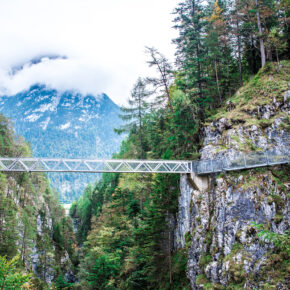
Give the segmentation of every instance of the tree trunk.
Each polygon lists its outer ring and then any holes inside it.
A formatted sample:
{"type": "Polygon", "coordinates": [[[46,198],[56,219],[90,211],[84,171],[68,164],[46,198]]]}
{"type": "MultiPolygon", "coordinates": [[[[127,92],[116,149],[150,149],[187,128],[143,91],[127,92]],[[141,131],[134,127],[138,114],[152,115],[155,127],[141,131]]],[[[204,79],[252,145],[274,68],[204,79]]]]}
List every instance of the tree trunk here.
{"type": "Polygon", "coordinates": [[[43,280],[46,281],[45,279],[46,279],[47,264],[46,261],[46,251],[45,253],[44,260],[43,275],[43,280]]]}
{"type": "Polygon", "coordinates": [[[24,229],[22,241],[21,254],[21,258],[23,262],[24,266],[25,264],[25,247],[26,231],[26,227],[24,224],[24,229]]]}
{"type": "Polygon", "coordinates": [[[201,100],[203,97],[202,83],[201,76],[201,65],[199,59],[200,54],[199,49],[199,41],[196,47],[196,52],[198,61],[197,62],[198,74],[198,78],[199,94],[201,100]]]}
{"type": "Polygon", "coordinates": [[[227,84],[229,96],[230,97],[232,96],[231,87],[230,77],[229,68],[229,61],[227,57],[226,59],[227,75],[227,84]]]}
{"type": "Polygon", "coordinates": [[[156,58],[152,53],[151,55],[154,61],[157,66],[161,76],[162,81],[165,91],[166,96],[168,101],[168,105],[170,109],[172,114],[174,113],[173,107],[172,104],[170,97],[169,89],[168,87],[166,75],[166,72],[163,71],[160,65],[160,64],[156,58]]]}
{"type": "MultiPolygon", "coordinates": [[[[196,44],[196,49],[197,67],[198,79],[197,81],[199,89],[199,97],[201,101],[203,98],[202,79],[201,65],[200,60],[200,32],[198,26],[198,22],[197,24],[195,20],[194,23],[194,27],[196,32],[198,32],[198,38],[196,44]]],[[[203,105],[201,107],[201,117],[203,121],[205,118],[205,110],[203,105]]],[[[195,1],[193,1],[192,4],[192,18],[196,12],[195,11],[195,1]]],[[[204,104],[202,102],[200,103],[204,104]]]]}
{"type": "Polygon", "coordinates": [[[142,217],[143,209],[143,192],[141,189],[140,200],[140,211],[142,217]]]}
{"type": "Polygon", "coordinates": [[[158,65],[160,72],[162,76],[162,80],[165,88],[166,95],[168,100],[168,104],[172,114],[174,113],[173,107],[172,104],[170,97],[169,89],[167,84],[166,77],[159,66],[160,65],[158,65]]]}
{"type": "Polygon", "coordinates": [[[239,70],[240,84],[240,86],[243,86],[242,74],[242,70],[241,55],[241,41],[239,25],[239,17],[237,14],[236,28],[237,26],[237,37],[238,53],[239,70]]]}
{"type": "Polygon", "coordinates": [[[258,0],[255,0],[257,12],[256,11],[257,23],[259,34],[260,50],[261,56],[261,60],[262,68],[265,65],[266,61],[265,49],[263,37],[263,33],[261,24],[260,17],[259,7],[258,0]]]}
{"type": "Polygon", "coordinates": [[[139,125],[139,131],[140,147],[140,155],[141,159],[144,159],[143,152],[143,144],[142,127],[142,119],[141,108],[141,104],[140,95],[139,97],[139,107],[138,111],[139,125]]]}
{"type": "Polygon", "coordinates": [[[272,57],[272,51],[270,47],[269,47],[267,51],[267,56],[270,62],[271,61],[273,60],[272,57]]]}
{"type": "Polygon", "coordinates": [[[220,104],[221,102],[222,104],[222,99],[220,91],[219,84],[218,71],[217,66],[216,55],[214,61],[215,67],[215,71],[216,81],[217,89],[219,97],[220,104]]]}
{"type": "Polygon", "coordinates": [[[255,51],[254,38],[252,34],[251,35],[250,37],[251,41],[251,48],[252,58],[250,60],[251,65],[252,69],[252,73],[255,74],[256,74],[258,70],[257,67],[256,58],[255,51]]]}
{"type": "Polygon", "coordinates": [[[167,209],[167,216],[169,221],[168,234],[168,256],[169,270],[169,274],[170,286],[172,283],[172,269],[171,252],[171,236],[170,225],[169,212],[167,209]]]}

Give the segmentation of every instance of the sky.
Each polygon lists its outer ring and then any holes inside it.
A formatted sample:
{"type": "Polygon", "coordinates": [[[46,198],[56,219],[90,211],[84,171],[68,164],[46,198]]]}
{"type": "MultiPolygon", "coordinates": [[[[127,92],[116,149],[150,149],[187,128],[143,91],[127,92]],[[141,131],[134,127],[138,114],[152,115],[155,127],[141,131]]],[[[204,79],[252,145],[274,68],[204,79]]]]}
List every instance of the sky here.
{"type": "Polygon", "coordinates": [[[138,77],[144,77],[154,74],[154,68],[148,68],[146,62],[149,56],[145,54],[145,46],[155,47],[169,59],[173,62],[175,48],[171,40],[177,36],[177,32],[172,28],[174,15],[171,14],[180,0],[0,0],[0,95],[12,95],[28,88],[34,83],[42,83],[59,90],[77,90],[84,94],[90,93],[95,94],[105,93],[115,102],[120,105],[125,105],[132,88],[138,77]],[[40,63],[33,65],[28,64],[31,59],[47,55],[58,55],[67,57],[53,60],[43,57],[40,63]],[[23,69],[15,71],[16,66],[23,69]]]}

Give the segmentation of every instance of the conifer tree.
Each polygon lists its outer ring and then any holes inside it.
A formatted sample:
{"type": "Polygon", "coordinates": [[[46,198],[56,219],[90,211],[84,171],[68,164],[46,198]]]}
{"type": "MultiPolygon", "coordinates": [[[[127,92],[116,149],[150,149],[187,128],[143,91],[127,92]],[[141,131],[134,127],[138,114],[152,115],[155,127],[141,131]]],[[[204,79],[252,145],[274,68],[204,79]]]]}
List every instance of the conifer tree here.
{"type": "Polygon", "coordinates": [[[129,122],[124,126],[119,129],[114,130],[119,133],[124,132],[128,132],[134,128],[136,128],[139,136],[139,158],[143,159],[145,158],[144,153],[144,147],[143,124],[143,120],[146,113],[148,109],[148,104],[147,100],[151,93],[146,89],[145,81],[139,78],[135,84],[131,93],[131,97],[128,101],[129,105],[128,107],[123,106],[120,110],[124,113],[120,117],[125,121],[129,122]]]}
{"type": "Polygon", "coordinates": [[[207,79],[206,69],[204,64],[206,57],[206,50],[203,45],[204,35],[206,24],[205,15],[201,0],[186,0],[180,3],[178,8],[175,9],[174,13],[176,17],[174,21],[176,23],[174,27],[179,30],[179,37],[174,40],[174,42],[177,46],[177,63],[184,77],[183,90],[187,93],[200,105],[202,116],[203,118],[206,105],[210,100],[205,90],[207,79]]]}
{"type": "Polygon", "coordinates": [[[160,105],[167,104],[164,106],[169,107],[172,114],[173,112],[173,108],[171,99],[170,95],[170,91],[169,87],[172,82],[173,78],[173,69],[167,58],[156,49],[152,47],[146,47],[146,53],[150,54],[151,59],[148,61],[149,67],[155,67],[159,77],[148,77],[146,80],[148,84],[152,85],[155,95],[155,104],[160,105]]]}
{"type": "Polygon", "coordinates": [[[24,273],[21,273],[17,268],[19,260],[19,256],[15,256],[12,260],[8,260],[4,257],[0,256],[0,289],[2,290],[17,289],[24,289],[24,285],[26,285],[25,289],[31,289],[29,284],[32,275],[24,273]]]}
{"type": "Polygon", "coordinates": [[[228,45],[227,32],[227,27],[225,19],[224,20],[223,9],[219,5],[218,1],[216,0],[213,4],[212,12],[211,12],[210,16],[206,18],[209,22],[206,40],[205,39],[205,43],[209,51],[208,55],[210,60],[212,60],[213,65],[212,65],[214,73],[215,83],[219,101],[221,104],[222,100],[222,95],[220,86],[219,73],[219,63],[223,60],[228,58],[229,56],[224,53],[224,52],[228,45]]]}
{"type": "Polygon", "coordinates": [[[241,0],[234,0],[233,6],[233,10],[231,11],[230,12],[230,16],[232,28],[229,34],[231,34],[235,37],[236,41],[234,45],[234,50],[238,51],[237,52],[238,59],[239,75],[239,82],[241,87],[243,84],[243,78],[242,57],[242,37],[241,28],[243,16],[241,10],[241,0]]]}
{"type": "Polygon", "coordinates": [[[258,31],[258,35],[260,46],[261,60],[262,68],[265,65],[266,61],[265,48],[263,36],[263,32],[262,27],[260,13],[260,8],[259,1],[257,0],[255,0],[256,10],[257,23],[258,31]]]}

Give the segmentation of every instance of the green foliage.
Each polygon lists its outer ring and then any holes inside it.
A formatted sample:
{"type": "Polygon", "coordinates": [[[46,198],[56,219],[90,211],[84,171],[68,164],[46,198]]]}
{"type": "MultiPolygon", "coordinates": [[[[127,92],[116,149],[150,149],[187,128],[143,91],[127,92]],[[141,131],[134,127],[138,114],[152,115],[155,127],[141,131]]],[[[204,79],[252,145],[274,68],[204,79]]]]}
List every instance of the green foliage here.
{"type": "MultiPolygon", "coordinates": [[[[267,120],[262,118],[257,117],[250,113],[255,111],[260,106],[264,106],[272,103],[274,99],[284,102],[283,97],[288,88],[290,68],[290,64],[289,60],[283,60],[281,64],[279,71],[277,71],[277,66],[273,63],[268,63],[252,78],[230,98],[228,100],[234,107],[230,110],[224,110],[212,111],[209,120],[215,120],[224,117],[231,121],[232,119],[233,126],[237,126],[242,123],[246,126],[250,126],[255,125],[263,129],[273,123],[273,117],[267,120]]],[[[287,123],[287,115],[281,112],[275,115],[275,119],[279,116],[285,119],[284,123],[287,123]]]]}
{"type": "MultiPolygon", "coordinates": [[[[0,255],[12,260],[4,265],[10,265],[12,271],[16,270],[22,274],[24,266],[31,265],[32,261],[32,255],[37,249],[38,264],[35,275],[40,278],[45,280],[48,270],[53,268],[57,265],[61,264],[61,258],[68,254],[71,260],[74,264],[71,270],[78,263],[75,254],[75,240],[73,235],[72,222],[70,218],[65,216],[64,210],[60,204],[56,195],[50,187],[47,179],[45,175],[40,173],[16,173],[0,173],[0,255]],[[18,254],[19,258],[13,258],[18,254]],[[15,260],[19,260],[18,264],[15,260]]],[[[1,129],[0,148],[1,154],[11,156],[26,156],[30,153],[29,148],[20,137],[17,141],[9,122],[1,114],[0,119],[0,131],[1,129]]],[[[34,282],[41,288],[43,283],[34,278],[34,282]]],[[[16,277],[23,277],[15,272],[16,277]]],[[[12,289],[20,289],[21,287],[16,286],[12,289]]],[[[3,257],[1,264],[5,262],[3,257]]]]}
{"type": "Polygon", "coordinates": [[[134,86],[134,87],[131,93],[131,97],[128,102],[130,107],[120,107],[123,114],[119,116],[128,123],[121,128],[116,130],[118,133],[134,131],[138,127],[139,141],[139,158],[144,160],[144,150],[145,144],[144,146],[143,127],[143,122],[144,116],[148,110],[148,106],[147,99],[150,94],[146,89],[146,85],[144,81],[140,77],[134,86]]]}
{"type": "Polygon", "coordinates": [[[81,244],[85,241],[88,233],[91,228],[91,220],[93,216],[99,216],[102,211],[103,204],[110,201],[117,185],[118,185],[119,174],[103,174],[102,179],[98,182],[96,184],[94,188],[90,185],[87,186],[84,193],[81,198],[77,201],[73,203],[70,209],[70,216],[78,220],[78,224],[77,231],[76,235],[78,243],[81,244]]]}
{"type": "Polygon", "coordinates": [[[202,255],[200,259],[200,264],[204,269],[212,260],[212,259],[211,255],[207,254],[203,255],[202,255]]]}
{"type": "Polygon", "coordinates": [[[0,256],[0,288],[1,290],[10,289],[20,290],[25,288],[24,285],[28,286],[32,276],[29,274],[25,273],[18,269],[17,268],[19,261],[19,256],[16,256],[10,260],[7,260],[6,257],[0,256]]]}
{"type": "MultiPolygon", "coordinates": [[[[168,272],[169,266],[168,253],[166,249],[168,245],[167,235],[162,238],[164,232],[168,232],[168,224],[164,221],[171,215],[176,212],[178,192],[178,176],[160,175],[148,175],[129,174],[119,177],[108,201],[102,205],[101,211],[95,212],[91,222],[91,230],[85,243],[85,257],[81,262],[79,276],[82,285],[91,289],[99,288],[104,289],[144,289],[144,287],[158,287],[158,285],[165,285],[169,280],[168,272]],[[162,282],[165,276],[165,283],[162,282]]],[[[187,262],[180,257],[171,265],[174,283],[178,283],[180,277],[185,277],[184,268],[187,262]]],[[[96,184],[92,200],[96,201],[106,187],[112,187],[111,180],[104,176],[105,179],[96,184]]],[[[80,209],[77,202],[76,213],[80,209]]],[[[183,253],[185,258],[187,254],[183,253]]]]}
{"type": "Polygon", "coordinates": [[[186,276],[187,265],[188,257],[188,251],[185,249],[181,249],[172,254],[172,283],[170,284],[169,276],[169,272],[168,271],[166,277],[165,275],[164,283],[161,282],[159,289],[176,289],[189,290],[190,288],[189,282],[187,277],[186,276]]]}
{"type": "MultiPolygon", "coordinates": [[[[249,125],[257,124],[262,127],[271,124],[272,120],[256,120],[247,114],[275,98],[281,101],[284,92],[288,89],[289,73],[289,61],[281,61],[281,67],[277,72],[277,65],[269,63],[263,67],[256,76],[252,77],[260,67],[259,42],[262,36],[257,33],[256,13],[258,8],[253,6],[253,1],[217,1],[183,0],[175,10],[175,27],[180,34],[174,41],[177,46],[177,71],[173,71],[171,64],[156,48],[146,48],[151,58],[147,63],[158,71],[157,77],[148,77],[145,83],[138,81],[132,92],[131,108],[124,108],[124,119],[134,122],[127,127],[129,133],[120,150],[114,157],[128,159],[140,158],[161,159],[197,159],[201,141],[201,132],[204,121],[225,116],[237,122],[233,125],[243,122],[249,125]],[[143,103],[149,91],[155,92],[156,101],[152,104],[143,103]],[[230,101],[232,108],[220,107],[226,100],[230,101]],[[237,92],[244,81],[248,83],[237,92]]],[[[77,236],[79,244],[83,244],[83,255],[80,261],[79,274],[80,285],[85,289],[190,289],[185,273],[187,262],[187,248],[191,241],[190,233],[186,235],[186,248],[172,254],[171,222],[177,211],[179,176],[150,174],[146,175],[134,174],[124,174],[112,175],[104,174],[94,187],[88,187],[83,196],[71,208],[70,215],[78,220],[77,236]]],[[[269,41],[269,48],[277,48],[279,58],[285,58],[284,51],[289,50],[289,44],[278,46],[277,39],[285,41],[286,26],[279,24],[285,7],[278,8],[273,1],[268,1],[262,8],[274,8],[273,13],[268,14],[263,10],[259,11],[263,20],[264,37],[269,41]],[[266,31],[279,26],[277,30],[268,35],[266,31]]],[[[231,252],[224,259],[230,261],[231,288],[241,287],[247,277],[241,263],[234,264],[231,260],[238,252],[243,252],[243,245],[236,242],[231,252]]],[[[213,259],[208,250],[213,238],[209,230],[205,240],[208,252],[201,256],[200,265],[205,268],[213,259]]],[[[196,282],[206,289],[219,289],[220,287],[211,283],[204,275],[198,275],[196,282]]],[[[256,150],[251,142],[243,145],[243,150],[256,150]]],[[[274,52],[268,50],[267,56],[273,56],[274,52]]],[[[277,212],[276,222],[281,217],[281,213],[277,212]]],[[[255,180],[251,180],[246,186],[250,186],[255,180]]],[[[200,223],[200,216],[195,220],[200,223]]]]}
{"type": "Polygon", "coordinates": [[[57,223],[58,224],[54,224],[53,229],[53,239],[55,243],[55,244],[59,249],[63,249],[64,245],[64,240],[63,233],[61,231],[61,225],[57,223]]]}
{"type": "Polygon", "coordinates": [[[114,278],[118,275],[120,268],[119,263],[119,259],[115,255],[111,255],[107,254],[108,255],[101,255],[96,258],[96,261],[91,270],[88,276],[88,281],[89,285],[95,289],[118,289],[114,286],[114,278]]]}
{"type": "Polygon", "coordinates": [[[8,182],[6,176],[0,173],[0,214],[1,212],[0,221],[0,234],[1,232],[0,239],[0,255],[6,255],[9,259],[15,256],[17,251],[16,244],[18,239],[17,234],[17,218],[16,216],[17,212],[17,208],[11,199],[5,193],[8,182]]]}
{"type": "Polygon", "coordinates": [[[64,275],[63,274],[59,274],[59,275],[55,280],[54,285],[56,289],[71,289],[69,288],[72,284],[73,283],[68,283],[65,279],[64,275]]]}
{"type": "Polygon", "coordinates": [[[290,231],[287,231],[283,234],[277,234],[271,231],[267,230],[263,224],[258,224],[254,222],[251,224],[258,230],[258,234],[257,235],[263,239],[273,243],[278,251],[285,252],[289,255],[290,255],[290,242],[289,244],[290,238],[290,231]]]}
{"type": "Polygon", "coordinates": [[[207,277],[203,274],[201,274],[197,276],[196,279],[196,284],[199,285],[203,285],[209,283],[209,281],[207,277]]]}

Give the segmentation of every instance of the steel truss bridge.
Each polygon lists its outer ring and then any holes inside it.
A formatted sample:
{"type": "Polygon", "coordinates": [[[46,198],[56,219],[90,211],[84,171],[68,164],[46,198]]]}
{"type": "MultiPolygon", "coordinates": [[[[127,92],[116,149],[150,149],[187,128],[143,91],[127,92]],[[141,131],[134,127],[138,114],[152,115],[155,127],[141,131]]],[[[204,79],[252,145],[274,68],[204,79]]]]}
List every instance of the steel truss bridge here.
{"type": "Polygon", "coordinates": [[[116,173],[195,173],[199,175],[238,170],[282,164],[286,164],[290,162],[289,152],[282,154],[278,154],[273,151],[267,151],[265,152],[258,152],[246,154],[240,153],[235,157],[230,159],[226,157],[215,159],[196,161],[155,160],[120,160],[114,159],[110,160],[88,159],[72,159],[50,158],[22,158],[0,157],[0,172],[72,172],[103,173],[107,172],[116,173]]]}

